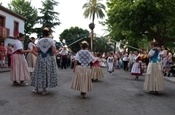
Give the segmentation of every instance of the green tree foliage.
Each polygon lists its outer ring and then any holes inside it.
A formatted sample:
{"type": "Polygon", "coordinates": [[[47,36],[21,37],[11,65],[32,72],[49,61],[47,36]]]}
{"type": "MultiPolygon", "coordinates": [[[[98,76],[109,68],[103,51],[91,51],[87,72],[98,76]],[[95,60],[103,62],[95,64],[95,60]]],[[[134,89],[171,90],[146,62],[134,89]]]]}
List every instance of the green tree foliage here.
{"type": "Polygon", "coordinates": [[[112,38],[118,40],[122,40],[124,39],[130,42],[132,42],[132,44],[136,44],[144,39],[146,39],[150,41],[154,39],[159,42],[160,45],[165,45],[170,41],[174,40],[175,36],[175,11],[175,0],[109,0],[107,3],[109,9],[107,12],[108,17],[107,22],[109,28],[111,33],[110,34],[112,38]]]}
{"type": "Polygon", "coordinates": [[[45,27],[49,27],[52,31],[56,26],[60,25],[59,16],[58,18],[59,14],[56,10],[55,12],[54,7],[57,6],[58,6],[58,2],[57,2],[54,0],[44,0],[46,1],[42,1],[42,6],[44,7],[40,8],[39,9],[41,14],[42,15],[38,17],[39,21],[40,24],[42,25],[41,28],[37,28],[38,37],[41,37],[41,33],[43,28],[45,27]]]}
{"type": "Polygon", "coordinates": [[[83,14],[85,18],[89,18],[93,20],[92,21],[94,24],[95,17],[96,15],[96,17],[101,19],[105,17],[104,11],[106,10],[105,4],[104,6],[101,2],[101,0],[89,0],[88,2],[83,5],[83,9],[85,9],[83,14]]]}
{"type": "Polygon", "coordinates": [[[24,28],[24,33],[29,35],[30,34],[34,32],[34,28],[33,28],[34,26],[37,22],[37,9],[31,5],[31,2],[26,0],[12,0],[8,5],[10,10],[11,10],[20,15],[26,18],[27,20],[25,23],[25,28],[24,26],[25,30],[24,28]]]}
{"type": "Polygon", "coordinates": [[[35,32],[34,26],[37,22],[37,18],[38,14],[37,13],[37,9],[31,5],[31,2],[26,0],[12,0],[8,5],[9,9],[22,16],[26,18],[27,19],[24,26],[24,33],[26,36],[26,38],[24,42],[24,48],[27,48],[29,40],[29,36],[30,34],[35,32]]]}
{"type": "Polygon", "coordinates": [[[89,31],[87,30],[81,29],[83,28],[76,27],[72,27],[68,29],[65,29],[60,35],[60,41],[64,41],[62,40],[64,39],[67,45],[68,45],[82,38],[83,39],[68,47],[73,51],[76,52],[79,50],[80,50],[80,45],[81,41],[86,40],[88,42],[89,42],[89,38],[88,40],[89,35],[89,31]]]}
{"type": "Polygon", "coordinates": [[[102,53],[106,52],[105,53],[112,51],[114,51],[114,46],[113,49],[110,45],[109,43],[108,45],[108,39],[107,39],[104,37],[96,37],[94,41],[94,52],[98,52],[102,53]]]}

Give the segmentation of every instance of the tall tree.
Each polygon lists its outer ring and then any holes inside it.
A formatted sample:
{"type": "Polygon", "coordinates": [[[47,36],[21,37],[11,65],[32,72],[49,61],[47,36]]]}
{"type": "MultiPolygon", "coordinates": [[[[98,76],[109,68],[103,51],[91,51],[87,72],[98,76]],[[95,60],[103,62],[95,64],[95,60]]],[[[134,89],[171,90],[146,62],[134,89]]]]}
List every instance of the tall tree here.
{"type": "Polygon", "coordinates": [[[107,23],[111,31],[110,35],[111,34],[112,38],[117,39],[124,39],[133,42],[133,44],[139,42],[143,39],[153,40],[154,39],[160,43],[158,44],[165,45],[170,41],[174,40],[175,34],[175,27],[174,23],[175,19],[175,11],[174,13],[175,7],[175,0],[153,0],[155,1],[149,0],[130,0],[130,2],[127,1],[129,0],[109,0],[107,4],[109,9],[107,14],[108,18],[107,23]]]}
{"type": "Polygon", "coordinates": [[[83,5],[83,9],[85,9],[83,14],[85,18],[89,18],[92,19],[92,23],[94,23],[95,17],[96,15],[96,17],[101,19],[105,17],[105,14],[104,13],[106,9],[105,5],[101,3],[101,0],[89,0],[88,2],[83,5]]]}
{"type": "Polygon", "coordinates": [[[85,18],[89,18],[92,19],[92,23],[90,23],[89,27],[91,30],[91,34],[92,32],[91,37],[91,41],[90,46],[91,44],[91,49],[93,52],[93,41],[94,33],[93,31],[95,26],[94,22],[95,18],[96,15],[97,18],[101,18],[101,19],[105,17],[104,10],[105,12],[106,8],[105,5],[101,3],[101,0],[89,0],[88,2],[83,5],[83,9],[85,9],[83,14],[85,18]]]}
{"type": "Polygon", "coordinates": [[[26,0],[12,0],[8,5],[10,10],[11,10],[20,15],[26,18],[27,20],[25,23],[25,28],[24,26],[25,30],[24,28],[24,33],[29,35],[30,34],[34,32],[34,28],[33,28],[34,26],[37,22],[37,9],[31,5],[31,2],[26,0]]]}
{"type": "Polygon", "coordinates": [[[44,7],[40,8],[39,9],[41,14],[42,15],[38,17],[39,21],[39,22],[42,26],[42,27],[37,29],[38,33],[38,36],[41,37],[41,29],[45,28],[43,27],[48,27],[52,30],[58,25],[60,25],[59,17],[58,17],[59,15],[60,14],[53,9],[55,8],[53,7],[58,6],[58,2],[57,2],[54,0],[44,0],[46,1],[42,1],[42,6],[44,7]]]}
{"type": "Polygon", "coordinates": [[[77,52],[80,48],[80,42],[84,40],[88,40],[86,41],[89,42],[89,39],[85,39],[89,37],[89,31],[87,30],[81,29],[83,28],[76,27],[72,27],[68,29],[65,29],[60,35],[60,40],[63,41],[63,38],[68,46],[69,45],[71,46],[69,46],[69,47],[72,51],[77,52]],[[71,45],[70,44],[73,44],[71,45]]]}

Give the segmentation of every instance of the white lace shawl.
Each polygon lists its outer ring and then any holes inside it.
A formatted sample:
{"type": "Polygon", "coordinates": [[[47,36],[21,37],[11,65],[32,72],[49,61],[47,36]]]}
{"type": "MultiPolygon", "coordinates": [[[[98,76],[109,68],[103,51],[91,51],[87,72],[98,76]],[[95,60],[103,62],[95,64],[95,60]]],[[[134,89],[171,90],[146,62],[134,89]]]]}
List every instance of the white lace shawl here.
{"type": "Polygon", "coordinates": [[[46,53],[49,49],[50,48],[53,46],[55,47],[55,43],[53,39],[49,38],[42,38],[37,42],[36,47],[37,47],[44,53],[46,53]]]}
{"type": "Polygon", "coordinates": [[[75,59],[75,60],[79,61],[79,64],[80,62],[82,66],[89,66],[87,65],[91,62],[95,62],[96,60],[96,59],[89,50],[79,50],[81,51],[77,52],[75,59]]]}

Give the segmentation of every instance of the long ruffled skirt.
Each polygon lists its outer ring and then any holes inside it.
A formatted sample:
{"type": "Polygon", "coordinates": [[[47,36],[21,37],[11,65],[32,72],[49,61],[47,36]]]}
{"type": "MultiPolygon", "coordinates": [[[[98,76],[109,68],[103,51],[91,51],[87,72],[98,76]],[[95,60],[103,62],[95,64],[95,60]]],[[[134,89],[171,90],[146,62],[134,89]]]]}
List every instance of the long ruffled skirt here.
{"type": "Polygon", "coordinates": [[[12,54],[11,57],[11,70],[10,77],[12,81],[25,81],[30,80],[30,74],[28,70],[28,65],[24,55],[19,53],[20,54],[16,53],[14,54],[12,54]]]}
{"type": "Polygon", "coordinates": [[[81,92],[87,92],[92,90],[92,84],[91,75],[91,71],[90,67],[85,67],[78,65],[77,65],[75,69],[74,76],[73,76],[71,88],[75,90],[77,90],[81,92]]]}
{"type": "Polygon", "coordinates": [[[163,74],[161,69],[161,65],[158,63],[149,63],[148,66],[145,80],[144,85],[144,90],[149,91],[159,91],[164,90],[164,79],[163,74]]]}
{"type": "Polygon", "coordinates": [[[101,67],[92,67],[91,75],[92,79],[100,79],[104,78],[104,77],[101,67]]]}
{"type": "Polygon", "coordinates": [[[29,72],[33,72],[34,70],[35,64],[36,66],[36,61],[37,57],[33,54],[32,53],[28,53],[26,59],[28,64],[29,70],[29,72]]]}

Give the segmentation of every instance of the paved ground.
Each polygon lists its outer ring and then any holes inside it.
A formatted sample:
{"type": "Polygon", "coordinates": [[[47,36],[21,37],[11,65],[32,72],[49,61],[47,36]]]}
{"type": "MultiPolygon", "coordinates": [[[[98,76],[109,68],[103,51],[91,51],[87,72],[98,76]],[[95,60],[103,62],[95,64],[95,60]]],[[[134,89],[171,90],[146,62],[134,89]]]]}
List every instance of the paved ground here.
{"type": "Polygon", "coordinates": [[[165,81],[165,91],[161,92],[159,95],[155,95],[149,94],[143,91],[143,87],[144,77],[142,76],[139,81],[135,81],[130,75],[130,73],[121,70],[117,70],[112,76],[108,75],[105,69],[103,71],[105,75],[104,79],[98,82],[93,82],[94,90],[88,94],[88,99],[83,99],[79,97],[79,92],[70,89],[72,74],[73,74],[71,69],[67,70],[59,70],[60,75],[59,78],[59,86],[54,89],[49,89],[50,94],[46,96],[37,95],[32,93],[33,87],[29,86],[18,87],[14,87],[9,79],[9,72],[0,73],[0,115],[175,115],[175,84],[167,81],[165,81]]]}

